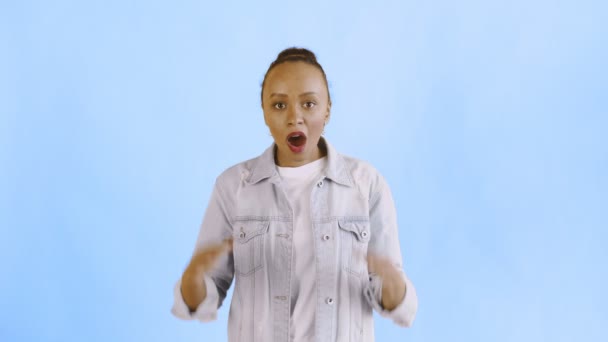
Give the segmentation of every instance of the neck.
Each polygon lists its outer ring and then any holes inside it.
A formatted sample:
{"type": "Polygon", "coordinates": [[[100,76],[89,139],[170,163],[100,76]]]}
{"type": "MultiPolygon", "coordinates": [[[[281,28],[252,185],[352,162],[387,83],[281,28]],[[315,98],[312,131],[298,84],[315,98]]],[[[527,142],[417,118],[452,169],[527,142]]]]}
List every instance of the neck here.
{"type": "Polygon", "coordinates": [[[280,155],[277,145],[275,145],[274,150],[275,164],[281,167],[298,167],[313,162],[326,156],[327,154],[327,147],[323,138],[320,138],[315,150],[311,156],[304,156],[301,158],[286,158],[280,155]]]}

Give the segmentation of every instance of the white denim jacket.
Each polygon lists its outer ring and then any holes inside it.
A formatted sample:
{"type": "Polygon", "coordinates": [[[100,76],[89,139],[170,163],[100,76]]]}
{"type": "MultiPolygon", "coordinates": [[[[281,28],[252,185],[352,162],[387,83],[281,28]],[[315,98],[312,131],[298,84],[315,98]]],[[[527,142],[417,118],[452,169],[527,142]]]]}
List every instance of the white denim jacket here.
{"type": "MultiPolygon", "coordinates": [[[[293,240],[293,219],[292,210],[283,190],[274,159],[274,144],[260,156],[229,168],[218,177],[200,229],[195,251],[230,237],[234,238],[233,251],[220,259],[215,268],[206,275],[207,296],[194,313],[190,312],[182,298],[180,281],[175,285],[172,313],[182,319],[197,319],[204,322],[214,320],[234,277],[235,286],[230,308],[228,327],[228,341],[288,342],[290,334],[290,293],[293,240]]],[[[316,259],[316,274],[296,275],[303,277],[316,277],[315,342],[339,341],[366,342],[374,341],[372,308],[402,326],[411,326],[417,309],[417,296],[413,285],[402,272],[406,285],[405,299],[390,313],[381,307],[382,280],[367,270],[366,254],[371,253],[388,258],[402,271],[396,213],[391,193],[383,177],[368,163],[340,154],[321,137],[320,145],[327,148],[328,166],[312,190],[311,196],[314,248],[316,259]]]]}

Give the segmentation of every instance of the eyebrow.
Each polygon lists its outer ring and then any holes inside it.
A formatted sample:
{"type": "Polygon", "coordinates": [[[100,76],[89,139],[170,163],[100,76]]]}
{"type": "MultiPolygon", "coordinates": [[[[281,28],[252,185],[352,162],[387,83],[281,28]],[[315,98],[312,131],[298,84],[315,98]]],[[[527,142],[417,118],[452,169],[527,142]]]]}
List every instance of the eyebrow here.
{"type": "MultiPolygon", "coordinates": [[[[287,95],[282,93],[271,93],[270,97],[287,97],[287,95]]],[[[310,91],[312,92],[308,92],[300,94],[299,97],[303,97],[313,95],[318,95],[316,94],[318,93],[310,91]]]]}

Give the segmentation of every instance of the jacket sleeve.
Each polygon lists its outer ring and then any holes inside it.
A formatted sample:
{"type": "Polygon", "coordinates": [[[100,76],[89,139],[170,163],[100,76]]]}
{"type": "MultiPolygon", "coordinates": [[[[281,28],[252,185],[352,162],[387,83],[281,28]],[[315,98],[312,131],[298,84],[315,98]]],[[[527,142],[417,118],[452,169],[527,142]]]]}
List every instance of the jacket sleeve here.
{"type": "MultiPolygon", "coordinates": [[[[234,274],[234,262],[232,250],[219,258],[214,268],[205,274],[204,282],[207,289],[207,297],[200,304],[194,312],[190,311],[185,303],[181,293],[181,279],[177,281],[174,290],[174,303],[171,311],[176,317],[186,320],[192,320],[196,319],[203,322],[214,320],[217,316],[217,310],[222,304],[228,290],[232,282],[234,274]]],[[[194,250],[193,255],[199,250],[211,245],[219,244],[224,240],[232,237],[232,228],[229,214],[231,211],[230,204],[223,189],[220,178],[218,178],[215,185],[199,231],[197,241],[194,250]]]]}
{"type": "Polygon", "coordinates": [[[391,261],[400,272],[406,286],[406,292],[403,301],[392,311],[385,310],[382,306],[382,279],[374,274],[370,274],[368,283],[364,294],[368,302],[381,316],[389,318],[401,326],[408,327],[412,325],[417,311],[418,302],[415,288],[402,269],[402,257],[399,242],[396,212],[391,192],[384,178],[378,174],[372,187],[370,202],[370,226],[372,231],[368,249],[368,253],[387,258],[391,261]]]}
{"type": "Polygon", "coordinates": [[[202,322],[209,322],[217,319],[217,313],[219,298],[218,291],[214,282],[208,275],[204,275],[204,281],[207,288],[207,295],[194,312],[190,312],[189,308],[185,302],[181,293],[181,278],[176,284],[174,288],[174,303],[171,311],[173,315],[183,320],[198,320],[202,322]]]}

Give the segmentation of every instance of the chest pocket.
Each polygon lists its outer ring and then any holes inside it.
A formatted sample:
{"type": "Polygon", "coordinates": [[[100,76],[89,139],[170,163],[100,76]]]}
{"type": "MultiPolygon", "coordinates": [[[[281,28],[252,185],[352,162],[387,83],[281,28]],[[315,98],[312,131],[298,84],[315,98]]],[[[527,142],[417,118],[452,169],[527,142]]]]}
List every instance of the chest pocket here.
{"type": "Polygon", "coordinates": [[[351,274],[358,276],[363,275],[367,275],[367,250],[371,232],[370,229],[369,221],[357,221],[339,220],[338,223],[340,235],[340,247],[342,267],[351,274]]]}
{"type": "Polygon", "coordinates": [[[240,221],[235,225],[233,234],[234,242],[234,250],[235,270],[239,275],[247,276],[252,274],[263,267],[264,252],[264,239],[269,226],[269,221],[240,221]]]}

